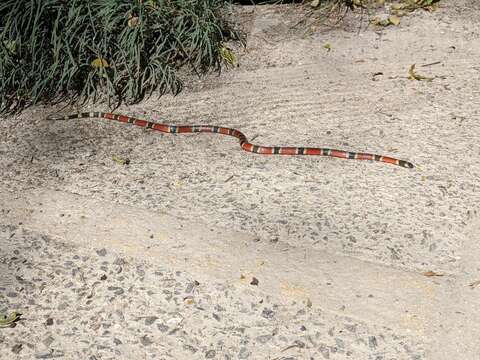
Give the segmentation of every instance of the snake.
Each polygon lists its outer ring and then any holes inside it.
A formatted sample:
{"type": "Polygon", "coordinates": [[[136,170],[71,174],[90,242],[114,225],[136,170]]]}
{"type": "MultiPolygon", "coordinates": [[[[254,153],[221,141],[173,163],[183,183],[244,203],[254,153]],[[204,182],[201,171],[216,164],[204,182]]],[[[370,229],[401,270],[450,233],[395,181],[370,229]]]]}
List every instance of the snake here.
{"type": "Polygon", "coordinates": [[[245,135],[237,129],[212,125],[171,125],[159,123],[119,114],[100,112],[83,112],[64,116],[56,115],[51,115],[47,116],[47,120],[66,120],[90,118],[95,118],[118,121],[118,122],[132,124],[137,126],[172,134],[183,133],[197,133],[201,132],[221,134],[235,137],[239,140],[241,148],[245,151],[258,154],[269,155],[307,155],[333,157],[346,159],[369,160],[391,164],[406,168],[414,168],[414,165],[410,162],[391,157],[369,153],[364,153],[317,147],[297,147],[275,146],[267,146],[257,145],[250,143],[245,135]]]}

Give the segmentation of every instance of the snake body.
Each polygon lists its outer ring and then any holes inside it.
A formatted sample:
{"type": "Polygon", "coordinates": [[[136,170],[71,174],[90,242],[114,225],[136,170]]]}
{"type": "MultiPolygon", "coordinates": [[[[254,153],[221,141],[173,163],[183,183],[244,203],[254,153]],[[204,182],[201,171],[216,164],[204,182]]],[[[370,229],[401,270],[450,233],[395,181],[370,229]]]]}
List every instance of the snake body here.
{"type": "Polygon", "coordinates": [[[65,120],[85,118],[100,118],[117,121],[151,129],[166,133],[195,133],[199,132],[216,133],[235,137],[239,140],[241,148],[248,152],[267,155],[311,155],[324,156],[348,159],[367,160],[371,160],[396,165],[407,168],[414,168],[413,164],[409,162],[391,157],[368,153],[360,153],[326,148],[304,147],[263,146],[249,143],[246,136],[238,130],[232,128],[210,125],[171,125],[158,123],[123,115],[100,112],[87,112],[61,116],[57,116],[51,115],[46,118],[49,120],[65,120]]]}

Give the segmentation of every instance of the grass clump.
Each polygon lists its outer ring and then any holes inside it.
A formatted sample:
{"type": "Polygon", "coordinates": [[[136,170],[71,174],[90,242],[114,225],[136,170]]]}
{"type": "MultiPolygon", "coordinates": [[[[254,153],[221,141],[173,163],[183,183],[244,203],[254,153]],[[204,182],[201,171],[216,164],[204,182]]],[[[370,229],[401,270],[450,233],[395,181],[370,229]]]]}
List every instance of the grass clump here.
{"type": "Polygon", "coordinates": [[[222,42],[231,39],[239,39],[239,34],[228,20],[229,1],[225,0],[2,0],[0,4],[0,113],[14,112],[41,101],[51,103],[67,99],[71,102],[90,99],[94,101],[105,95],[110,103],[134,103],[156,91],[161,95],[166,92],[177,93],[181,90],[182,84],[178,76],[178,70],[183,66],[188,65],[198,72],[220,68],[222,42]]]}

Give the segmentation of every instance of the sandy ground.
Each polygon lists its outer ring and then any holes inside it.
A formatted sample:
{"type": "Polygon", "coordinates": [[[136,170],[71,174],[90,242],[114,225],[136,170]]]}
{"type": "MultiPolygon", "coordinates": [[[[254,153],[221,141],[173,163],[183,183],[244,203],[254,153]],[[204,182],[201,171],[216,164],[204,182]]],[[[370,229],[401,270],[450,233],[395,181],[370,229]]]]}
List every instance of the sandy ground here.
{"type": "Polygon", "coordinates": [[[319,146],[392,155],[418,165],[412,170],[377,163],[316,157],[271,157],[241,152],[236,140],[216,135],[167,135],[104,121],[48,122],[43,118],[58,109],[35,107],[18,116],[0,120],[0,145],[2,233],[1,264],[5,279],[1,285],[0,312],[19,307],[26,318],[14,329],[0,329],[6,358],[78,357],[80,353],[97,358],[140,358],[365,359],[453,359],[475,359],[480,350],[478,321],[479,289],[468,286],[479,279],[479,179],[480,57],[479,3],[466,1],[442,1],[440,9],[432,13],[418,11],[402,19],[402,25],[378,30],[359,26],[359,15],[348,18],[342,26],[305,35],[305,26],[296,26],[304,11],[298,6],[269,6],[246,9],[242,17],[248,34],[247,48],[239,53],[239,67],[195,82],[177,97],[167,96],[116,110],[120,113],[176,124],[214,124],[238,128],[257,144],[319,146]],[[115,276],[115,257],[124,258],[147,273],[159,266],[176,285],[149,277],[115,276]],[[172,246],[153,252],[145,240],[154,241],[161,230],[170,241],[182,243],[183,264],[172,260],[180,250],[172,246]],[[189,320],[167,341],[159,325],[174,319],[174,312],[189,320]],[[72,268],[90,269],[84,283],[67,286],[72,268]],[[433,77],[433,82],[408,80],[408,68],[415,63],[420,74],[433,77]],[[198,297],[190,301],[187,285],[199,278],[198,297]],[[155,326],[138,320],[141,312],[159,319],[155,326]],[[217,304],[224,309],[224,324],[211,315],[217,304]],[[101,330],[91,328],[97,322],[115,327],[98,337],[101,330]],[[164,305],[164,291],[176,292],[177,300],[164,305]],[[83,287],[100,291],[89,299],[79,295],[83,287]],[[114,303],[122,303],[124,319],[116,318],[114,303]],[[44,324],[46,317],[61,319],[53,328],[44,324]],[[127,166],[112,160],[113,156],[131,159],[127,166]],[[212,241],[209,232],[219,230],[223,235],[212,241]],[[222,254],[211,265],[209,254],[222,254]],[[268,347],[258,337],[269,334],[268,347]],[[425,277],[427,270],[444,276],[425,277]],[[126,290],[135,286],[144,286],[139,292],[126,290]],[[139,244],[136,249],[126,248],[125,243],[139,244]],[[102,262],[103,248],[110,257],[102,262]],[[147,218],[148,227],[138,225],[147,218]],[[244,263],[258,261],[256,267],[244,263]],[[194,352],[181,346],[194,346],[194,352]],[[296,322],[299,311],[303,322],[296,322]]]}

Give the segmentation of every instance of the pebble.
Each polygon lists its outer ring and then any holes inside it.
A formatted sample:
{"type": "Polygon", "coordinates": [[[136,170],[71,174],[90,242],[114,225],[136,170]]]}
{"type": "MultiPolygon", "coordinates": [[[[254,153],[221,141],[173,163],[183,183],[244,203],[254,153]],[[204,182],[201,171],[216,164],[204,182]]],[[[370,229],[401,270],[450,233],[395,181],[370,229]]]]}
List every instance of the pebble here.
{"type": "Polygon", "coordinates": [[[140,340],[143,346],[148,346],[152,344],[154,342],[146,335],[145,335],[141,337],[140,340]]]}
{"type": "Polygon", "coordinates": [[[246,347],[242,347],[239,352],[238,354],[238,358],[241,359],[248,359],[250,357],[251,353],[246,347]]]}
{"type": "Polygon", "coordinates": [[[107,252],[108,251],[104,248],[103,248],[99,250],[96,250],[97,255],[102,257],[106,256],[107,252]]]}
{"type": "Polygon", "coordinates": [[[153,316],[149,316],[145,318],[145,325],[147,325],[148,326],[153,324],[158,318],[159,317],[153,316]]]}
{"type": "Polygon", "coordinates": [[[169,328],[167,325],[163,324],[157,324],[157,327],[159,331],[164,332],[166,332],[170,329],[169,328]]]}
{"type": "Polygon", "coordinates": [[[23,347],[23,344],[19,343],[20,344],[16,344],[11,348],[11,352],[13,352],[15,354],[19,354],[21,351],[23,347]]]}
{"type": "Polygon", "coordinates": [[[264,344],[272,340],[272,335],[261,335],[257,337],[256,336],[256,341],[262,344],[264,344]]]}
{"type": "Polygon", "coordinates": [[[210,350],[205,354],[205,358],[207,359],[211,359],[215,358],[216,354],[216,351],[214,350],[210,350]]]}
{"type": "Polygon", "coordinates": [[[329,349],[325,345],[321,345],[318,350],[325,359],[329,359],[330,357],[330,353],[329,349]]]}
{"type": "Polygon", "coordinates": [[[267,319],[270,319],[274,317],[275,316],[275,312],[273,310],[266,308],[264,308],[262,312],[261,316],[267,319]]]}
{"type": "Polygon", "coordinates": [[[42,342],[45,346],[46,347],[48,348],[54,340],[54,339],[50,334],[49,336],[45,338],[42,342]]]}

